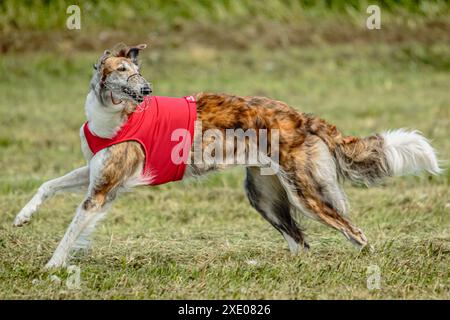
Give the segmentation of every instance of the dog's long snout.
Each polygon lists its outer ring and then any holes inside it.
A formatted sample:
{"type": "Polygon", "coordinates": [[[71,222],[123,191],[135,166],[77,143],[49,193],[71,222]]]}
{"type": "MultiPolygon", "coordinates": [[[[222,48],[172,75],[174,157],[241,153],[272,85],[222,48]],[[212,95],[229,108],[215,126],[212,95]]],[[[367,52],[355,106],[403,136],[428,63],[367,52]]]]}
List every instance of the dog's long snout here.
{"type": "Polygon", "coordinates": [[[146,96],[152,93],[152,90],[150,86],[148,85],[143,86],[140,90],[140,93],[144,96],[146,96]]]}

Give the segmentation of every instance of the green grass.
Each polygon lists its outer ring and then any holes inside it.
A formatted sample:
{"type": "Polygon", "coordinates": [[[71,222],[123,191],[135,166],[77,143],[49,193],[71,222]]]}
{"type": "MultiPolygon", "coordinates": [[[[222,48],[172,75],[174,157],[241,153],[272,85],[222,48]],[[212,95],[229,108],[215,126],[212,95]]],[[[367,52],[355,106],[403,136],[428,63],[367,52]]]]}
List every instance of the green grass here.
{"type": "MultiPolygon", "coordinates": [[[[350,200],[352,221],[365,231],[374,250],[358,252],[338,233],[316,222],[300,219],[306,227],[311,250],[296,257],[291,256],[282,237],[249,206],[242,190],[243,171],[239,169],[214,175],[196,182],[172,184],[151,188],[142,187],[121,197],[96,232],[92,251],[71,261],[82,269],[80,289],[70,289],[63,285],[68,275],[64,270],[55,273],[63,283],[52,282],[48,273],[41,271],[63,234],[82,195],[59,195],[47,202],[28,226],[16,230],[11,226],[14,216],[33,194],[41,183],[84,164],[79,147],[78,129],[84,120],[83,106],[93,64],[99,53],[78,52],[62,55],[41,52],[36,54],[5,55],[0,62],[0,298],[53,298],[57,299],[76,298],[287,298],[292,299],[317,298],[450,298],[450,211],[449,172],[437,177],[422,176],[391,179],[381,186],[370,189],[345,186],[350,200]],[[381,289],[372,291],[366,288],[367,268],[375,265],[381,269],[381,289]]],[[[246,51],[217,49],[203,46],[175,49],[150,49],[143,54],[143,75],[154,84],[155,94],[179,96],[205,90],[250,95],[265,95],[285,101],[301,111],[314,113],[336,124],[344,133],[363,135],[398,127],[416,128],[431,138],[442,159],[450,159],[450,95],[448,89],[450,78],[450,46],[446,44],[427,46],[412,43],[398,46],[374,45],[348,45],[268,50],[255,46],[246,51]]]]}

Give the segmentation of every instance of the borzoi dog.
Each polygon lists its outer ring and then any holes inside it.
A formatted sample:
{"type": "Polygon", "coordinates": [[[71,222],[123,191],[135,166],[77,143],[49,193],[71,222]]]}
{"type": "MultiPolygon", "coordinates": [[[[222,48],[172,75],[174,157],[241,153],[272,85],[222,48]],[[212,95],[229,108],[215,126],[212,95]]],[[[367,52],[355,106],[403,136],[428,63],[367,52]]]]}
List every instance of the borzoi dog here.
{"type": "MultiPolygon", "coordinates": [[[[347,216],[347,201],[340,182],[345,179],[370,186],[386,177],[415,173],[424,170],[436,175],[441,171],[434,151],[427,139],[418,132],[401,129],[364,137],[344,136],[332,125],[312,115],[298,112],[283,102],[263,97],[243,97],[224,94],[201,93],[183,98],[152,97],[152,87],[140,73],[137,58],[144,45],[123,48],[113,53],[106,51],[96,64],[85,105],[87,121],[80,129],[82,151],[88,164],[56,179],[43,183],[37,192],[15,218],[14,225],[21,226],[27,223],[42,204],[57,192],[87,187],[87,193],[64,236],[45,268],[65,266],[73,249],[87,244],[86,240],[96,224],[105,214],[121,191],[139,185],[153,185],[202,175],[208,172],[237,165],[215,161],[194,161],[194,148],[205,151],[214,143],[214,137],[204,138],[208,130],[221,133],[231,129],[278,132],[276,144],[270,133],[266,140],[269,152],[265,157],[258,157],[256,162],[244,164],[246,168],[245,190],[250,203],[287,241],[290,251],[294,253],[309,247],[295,217],[295,212],[300,212],[337,230],[358,247],[366,246],[367,239],[361,230],[350,222],[347,216]],[[261,174],[261,167],[274,167],[273,174],[261,174]],[[181,133],[174,138],[173,131],[181,128],[181,133]],[[271,156],[276,150],[278,154],[276,162],[271,156]],[[173,154],[181,156],[174,160],[173,154]]],[[[222,148],[237,154],[239,148],[230,148],[228,140],[222,148]]],[[[245,139],[245,154],[251,149],[249,139],[245,139]]]]}

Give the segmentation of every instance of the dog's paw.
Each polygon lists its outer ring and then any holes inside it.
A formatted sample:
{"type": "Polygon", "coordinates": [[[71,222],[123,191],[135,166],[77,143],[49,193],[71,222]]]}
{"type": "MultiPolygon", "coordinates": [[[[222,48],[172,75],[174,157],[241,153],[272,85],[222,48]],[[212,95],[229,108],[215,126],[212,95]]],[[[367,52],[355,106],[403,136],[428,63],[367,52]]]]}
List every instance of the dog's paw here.
{"type": "Polygon", "coordinates": [[[51,260],[47,262],[43,269],[46,271],[52,270],[65,267],[66,265],[65,261],[57,260],[52,258],[51,260]]]}
{"type": "Polygon", "coordinates": [[[368,243],[366,236],[364,234],[361,229],[357,228],[355,229],[357,230],[353,230],[351,234],[346,230],[342,230],[342,232],[347,239],[356,247],[360,249],[363,249],[368,243]]]}
{"type": "Polygon", "coordinates": [[[370,244],[366,244],[365,246],[361,247],[360,252],[360,254],[365,255],[374,253],[375,251],[374,247],[370,244]]]}
{"type": "Polygon", "coordinates": [[[367,246],[368,242],[367,238],[364,233],[363,233],[361,229],[357,228],[358,241],[360,246],[361,246],[361,249],[367,246]]]}
{"type": "Polygon", "coordinates": [[[29,223],[31,219],[31,218],[20,214],[15,217],[13,224],[14,227],[20,227],[25,225],[29,223]]]}

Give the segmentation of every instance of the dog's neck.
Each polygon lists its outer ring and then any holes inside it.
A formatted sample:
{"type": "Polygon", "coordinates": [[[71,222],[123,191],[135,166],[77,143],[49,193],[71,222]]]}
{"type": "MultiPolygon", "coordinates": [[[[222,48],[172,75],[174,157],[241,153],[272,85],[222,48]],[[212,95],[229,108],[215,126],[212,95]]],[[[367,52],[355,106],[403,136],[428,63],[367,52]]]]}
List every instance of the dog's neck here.
{"type": "Polygon", "coordinates": [[[118,104],[113,104],[110,98],[103,99],[96,93],[94,89],[91,89],[86,98],[85,109],[90,131],[95,135],[104,138],[113,138],[127,120],[129,116],[124,111],[127,106],[123,105],[127,102],[122,102],[118,104]]]}

